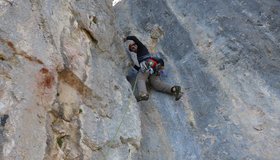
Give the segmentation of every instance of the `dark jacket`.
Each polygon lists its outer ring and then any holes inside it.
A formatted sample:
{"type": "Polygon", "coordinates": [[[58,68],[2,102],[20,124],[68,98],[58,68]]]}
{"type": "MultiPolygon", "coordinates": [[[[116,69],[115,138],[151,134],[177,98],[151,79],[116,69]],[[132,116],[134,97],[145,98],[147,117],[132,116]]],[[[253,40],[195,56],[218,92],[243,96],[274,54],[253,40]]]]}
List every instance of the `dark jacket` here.
{"type": "Polygon", "coordinates": [[[139,40],[136,36],[129,36],[125,39],[129,40],[133,40],[136,44],[138,46],[137,51],[137,57],[139,64],[144,61],[147,60],[150,56],[150,54],[148,50],[145,45],[142,45],[144,44],[140,41],[139,40]]]}

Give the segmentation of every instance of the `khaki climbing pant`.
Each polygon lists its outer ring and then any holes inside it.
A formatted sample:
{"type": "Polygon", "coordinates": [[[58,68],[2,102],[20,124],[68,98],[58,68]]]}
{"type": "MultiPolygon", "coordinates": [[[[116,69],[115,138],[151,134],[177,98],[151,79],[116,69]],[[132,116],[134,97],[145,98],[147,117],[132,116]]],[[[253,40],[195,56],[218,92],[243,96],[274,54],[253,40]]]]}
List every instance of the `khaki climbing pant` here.
{"type": "Polygon", "coordinates": [[[163,82],[160,80],[159,76],[153,75],[148,74],[150,73],[144,73],[140,71],[137,76],[137,87],[139,95],[148,94],[147,92],[146,83],[147,79],[148,79],[152,87],[153,88],[158,91],[171,94],[171,90],[172,86],[163,82]]]}

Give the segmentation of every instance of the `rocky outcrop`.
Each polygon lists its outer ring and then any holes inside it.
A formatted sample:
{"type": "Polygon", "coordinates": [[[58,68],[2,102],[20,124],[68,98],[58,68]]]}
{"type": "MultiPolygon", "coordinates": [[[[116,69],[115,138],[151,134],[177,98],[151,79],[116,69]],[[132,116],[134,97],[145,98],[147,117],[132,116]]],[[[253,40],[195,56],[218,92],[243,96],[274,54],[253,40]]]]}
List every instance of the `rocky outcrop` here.
{"type": "Polygon", "coordinates": [[[141,153],[141,159],[244,159],[263,159],[276,160],[279,155],[279,127],[280,122],[278,117],[279,111],[279,75],[280,59],[279,54],[280,48],[279,11],[280,5],[279,1],[243,1],[239,0],[213,1],[188,1],[169,0],[163,1],[155,0],[151,1],[142,0],[140,1],[121,1],[116,6],[117,20],[124,34],[135,34],[141,38],[151,50],[158,50],[163,53],[162,57],[166,60],[168,77],[164,78],[167,82],[181,84],[185,89],[185,96],[181,102],[175,103],[171,98],[159,93],[152,92],[152,99],[147,103],[141,104],[141,124],[142,128],[141,153]],[[157,39],[152,35],[157,25],[163,31],[155,46],[152,42],[157,39]]]}
{"type": "Polygon", "coordinates": [[[139,146],[141,135],[139,112],[129,84],[125,79],[124,69],[126,56],[114,26],[114,17],[110,1],[99,2],[95,1],[49,1],[31,0],[29,1],[0,1],[1,14],[0,19],[0,42],[1,71],[0,108],[1,123],[0,134],[0,159],[12,160],[17,159],[35,160],[42,159],[48,160],[61,159],[111,159],[117,155],[120,159],[131,156],[139,146]]]}
{"type": "Polygon", "coordinates": [[[280,1],[270,0],[264,2],[233,0],[204,2],[176,0],[157,1],[137,0],[133,1],[123,0],[112,6],[112,0],[99,1],[95,0],[90,1],[70,0],[62,1],[44,0],[0,0],[0,160],[30,160],[119,159],[174,159],[178,160],[193,159],[261,159],[276,160],[280,155],[279,107],[280,103],[279,81],[280,21],[280,1]],[[130,62],[121,39],[128,35],[135,35],[154,53],[160,51],[160,56],[165,60],[167,76],[161,78],[168,83],[182,85],[185,93],[180,101],[174,101],[174,97],[149,89],[150,101],[137,103],[133,95],[133,85],[126,80],[126,73],[130,66],[130,62]]]}

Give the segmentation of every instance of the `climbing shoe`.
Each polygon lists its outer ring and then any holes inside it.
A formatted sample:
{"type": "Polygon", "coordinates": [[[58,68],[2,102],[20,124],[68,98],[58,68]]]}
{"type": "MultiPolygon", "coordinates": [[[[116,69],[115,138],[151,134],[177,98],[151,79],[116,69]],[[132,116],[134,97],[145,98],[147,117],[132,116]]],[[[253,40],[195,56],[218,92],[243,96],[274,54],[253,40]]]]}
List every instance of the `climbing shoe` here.
{"type": "Polygon", "coordinates": [[[147,94],[142,94],[136,98],[137,100],[137,102],[142,101],[147,101],[149,99],[149,95],[147,94]]]}
{"type": "Polygon", "coordinates": [[[179,86],[173,86],[171,89],[171,91],[175,97],[176,102],[177,101],[182,97],[183,93],[182,91],[181,93],[181,87],[179,86]]]}

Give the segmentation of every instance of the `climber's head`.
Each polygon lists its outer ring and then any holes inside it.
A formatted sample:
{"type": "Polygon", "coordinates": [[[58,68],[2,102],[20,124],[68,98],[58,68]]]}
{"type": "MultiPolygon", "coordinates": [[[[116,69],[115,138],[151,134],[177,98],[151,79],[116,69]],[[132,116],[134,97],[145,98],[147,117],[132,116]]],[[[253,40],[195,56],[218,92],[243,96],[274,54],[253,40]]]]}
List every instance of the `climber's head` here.
{"type": "Polygon", "coordinates": [[[137,44],[133,41],[129,44],[129,51],[134,52],[136,53],[138,48],[137,44]]]}

